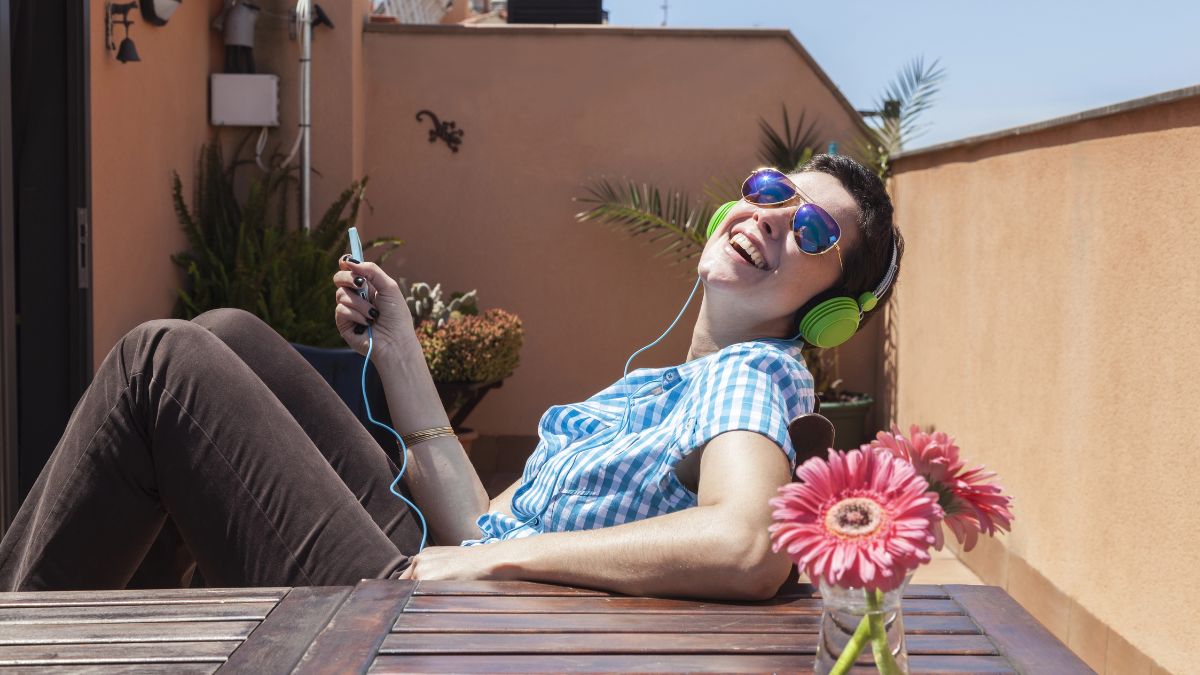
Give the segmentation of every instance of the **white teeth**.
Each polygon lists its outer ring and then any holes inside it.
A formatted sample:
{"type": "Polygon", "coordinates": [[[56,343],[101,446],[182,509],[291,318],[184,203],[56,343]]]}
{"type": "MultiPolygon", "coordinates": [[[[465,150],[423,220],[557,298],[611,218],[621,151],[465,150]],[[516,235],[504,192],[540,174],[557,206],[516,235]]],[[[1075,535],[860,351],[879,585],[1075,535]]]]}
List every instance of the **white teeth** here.
{"type": "Polygon", "coordinates": [[[760,269],[765,270],[767,269],[765,258],[758,250],[750,239],[741,233],[737,233],[730,238],[730,242],[742,251],[749,255],[752,260],[754,265],[760,269]]]}

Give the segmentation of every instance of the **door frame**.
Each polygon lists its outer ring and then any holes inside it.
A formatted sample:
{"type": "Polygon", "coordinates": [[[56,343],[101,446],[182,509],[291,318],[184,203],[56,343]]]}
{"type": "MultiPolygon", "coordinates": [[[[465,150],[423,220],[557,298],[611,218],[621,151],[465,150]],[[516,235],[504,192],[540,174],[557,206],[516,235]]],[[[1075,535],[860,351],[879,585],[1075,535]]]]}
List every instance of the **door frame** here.
{"type": "Polygon", "coordinates": [[[15,271],[15,238],[13,206],[11,72],[11,17],[9,0],[0,0],[0,534],[4,531],[15,515],[18,501],[17,428],[16,390],[15,271]]]}

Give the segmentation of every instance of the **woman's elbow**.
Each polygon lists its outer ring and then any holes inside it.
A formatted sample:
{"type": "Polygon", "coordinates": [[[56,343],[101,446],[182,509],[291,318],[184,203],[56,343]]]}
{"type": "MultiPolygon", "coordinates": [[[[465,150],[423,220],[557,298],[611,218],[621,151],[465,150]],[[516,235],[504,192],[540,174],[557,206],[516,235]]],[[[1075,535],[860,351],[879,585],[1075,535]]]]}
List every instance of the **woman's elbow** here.
{"type": "Polygon", "coordinates": [[[739,600],[765,600],[774,597],[782,585],[786,582],[791,570],[791,562],[785,555],[776,553],[771,550],[769,538],[764,531],[761,536],[745,536],[739,544],[730,548],[738,553],[731,563],[733,573],[728,576],[734,587],[730,589],[739,600]]]}

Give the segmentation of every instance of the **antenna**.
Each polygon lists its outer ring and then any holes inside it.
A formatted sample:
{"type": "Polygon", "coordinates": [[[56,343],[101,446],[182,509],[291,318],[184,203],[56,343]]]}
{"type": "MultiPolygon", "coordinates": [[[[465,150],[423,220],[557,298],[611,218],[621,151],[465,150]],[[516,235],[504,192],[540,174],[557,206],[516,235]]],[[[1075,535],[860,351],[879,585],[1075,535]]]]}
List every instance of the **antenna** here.
{"type": "Polygon", "coordinates": [[[667,25],[669,5],[669,0],[663,0],[663,4],[660,6],[663,11],[663,20],[661,26],[666,27],[667,25]]]}

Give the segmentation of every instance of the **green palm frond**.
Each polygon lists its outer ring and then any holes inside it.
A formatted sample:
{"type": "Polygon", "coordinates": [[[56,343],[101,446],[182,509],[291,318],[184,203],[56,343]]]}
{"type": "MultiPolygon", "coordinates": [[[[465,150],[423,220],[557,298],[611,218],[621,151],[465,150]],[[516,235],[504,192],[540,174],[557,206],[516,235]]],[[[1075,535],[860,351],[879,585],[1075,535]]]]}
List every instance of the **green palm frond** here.
{"type": "Polygon", "coordinates": [[[630,181],[618,186],[605,179],[599,179],[584,187],[589,194],[576,200],[593,206],[575,215],[578,221],[596,220],[618,226],[634,237],[646,236],[651,243],[665,240],[666,244],[654,257],[672,257],[672,264],[679,263],[699,255],[705,245],[707,223],[717,208],[707,201],[694,202],[686,194],[675,191],[664,191],[654,186],[630,181]]]}
{"type": "Polygon", "coordinates": [[[858,139],[855,145],[856,154],[860,160],[872,166],[881,177],[890,174],[890,159],[910,142],[926,131],[928,125],[921,120],[922,116],[934,103],[947,73],[937,59],[927,64],[923,56],[917,56],[904,65],[875,102],[876,110],[892,112],[876,116],[866,136],[858,139]]]}
{"type": "Polygon", "coordinates": [[[806,113],[802,110],[793,128],[787,107],[782,105],[783,127],[782,134],[763,118],[759,119],[761,138],[759,157],[764,164],[775,168],[786,173],[791,173],[811,158],[820,142],[820,133],[815,120],[805,126],[806,113]]]}
{"type": "Polygon", "coordinates": [[[920,118],[932,105],[940,91],[941,84],[945,77],[945,71],[937,59],[926,65],[924,56],[917,56],[901,69],[876,102],[878,110],[884,110],[889,100],[898,104],[899,117],[881,117],[881,121],[876,127],[883,145],[893,154],[898,152],[927,129],[927,125],[920,118]]]}

